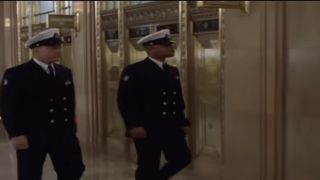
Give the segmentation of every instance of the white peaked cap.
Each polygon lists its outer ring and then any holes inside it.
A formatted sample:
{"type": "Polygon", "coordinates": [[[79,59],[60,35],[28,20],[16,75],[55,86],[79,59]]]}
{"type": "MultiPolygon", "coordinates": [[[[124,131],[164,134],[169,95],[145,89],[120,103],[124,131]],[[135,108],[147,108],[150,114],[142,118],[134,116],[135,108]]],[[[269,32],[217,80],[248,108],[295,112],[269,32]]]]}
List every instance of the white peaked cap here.
{"type": "Polygon", "coordinates": [[[170,39],[170,30],[168,29],[165,29],[155,32],[143,37],[136,42],[139,44],[144,44],[144,43],[156,40],[161,39],[166,37],[170,39]]]}
{"type": "Polygon", "coordinates": [[[28,48],[32,45],[44,40],[54,38],[58,36],[59,38],[60,33],[58,28],[53,28],[49,29],[42,31],[39,33],[35,35],[25,42],[24,46],[27,48],[28,48]]]}

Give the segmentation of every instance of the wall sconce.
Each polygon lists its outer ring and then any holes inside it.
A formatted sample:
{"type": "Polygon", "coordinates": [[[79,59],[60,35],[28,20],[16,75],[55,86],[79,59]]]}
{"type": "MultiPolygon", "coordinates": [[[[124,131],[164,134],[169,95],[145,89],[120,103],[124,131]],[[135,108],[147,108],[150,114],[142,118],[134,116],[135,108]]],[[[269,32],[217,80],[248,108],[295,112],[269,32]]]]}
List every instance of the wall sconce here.
{"type": "Polygon", "coordinates": [[[80,32],[80,14],[81,13],[77,12],[73,15],[75,15],[75,30],[76,32],[80,32]]]}

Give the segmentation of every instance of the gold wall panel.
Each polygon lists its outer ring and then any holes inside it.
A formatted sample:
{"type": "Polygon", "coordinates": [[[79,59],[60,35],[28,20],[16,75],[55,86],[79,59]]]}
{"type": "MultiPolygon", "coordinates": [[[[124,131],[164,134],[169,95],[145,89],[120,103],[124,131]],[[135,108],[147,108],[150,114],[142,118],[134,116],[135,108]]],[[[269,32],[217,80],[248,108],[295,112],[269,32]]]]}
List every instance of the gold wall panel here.
{"type": "MultiPolygon", "coordinates": [[[[4,28],[2,25],[0,28],[0,59],[1,57],[2,61],[0,61],[0,77],[2,80],[2,76],[6,67],[5,66],[5,61],[2,60],[5,59],[4,53],[5,47],[4,38],[3,33],[4,35],[4,28]]],[[[3,13],[1,13],[0,16],[0,24],[4,24],[4,20],[3,13]]],[[[4,4],[4,3],[2,0],[0,3],[0,12],[3,12],[4,4]]]]}
{"type": "Polygon", "coordinates": [[[223,143],[223,162],[224,166],[223,179],[238,180],[268,180],[272,179],[283,180],[283,140],[284,136],[283,127],[284,123],[283,114],[283,101],[284,97],[283,86],[284,61],[283,51],[284,9],[283,2],[251,2],[251,10],[250,14],[241,14],[236,10],[225,10],[223,32],[222,53],[223,63],[224,101],[223,143]]]}
{"type": "Polygon", "coordinates": [[[3,28],[3,33],[1,34],[3,37],[3,41],[1,42],[5,42],[5,48],[3,52],[4,56],[3,60],[1,61],[5,61],[5,65],[6,67],[10,67],[18,64],[19,63],[18,56],[19,45],[17,43],[19,38],[18,37],[18,33],[17,35],[18,29],[17,8],[17,2],[4,1],[2,5],[3,5],[3,11],[1,11],[3,15],[3,23],[1,27],[3,28]]]}
{"type": "Polygon", "coordinates": [[[72,68],[73,65],[72,65],[74,62],[72,54],[72,48],[71,46],[73,45],[69,44],[65,44],[67,45],[63,45],[62,48],[62,56],[61,61],[60,59],[61,64],[65,65],[67,67],[72,68]]]}
{"type": "Polygon", "coordinates": [[[154,1],[154,2],[139,4],[140,5],[129,6],[125,7],[125,12],[127,19],[126,23],[128,27],[141,25],[154,24],[158,24],[172,22],[177,22],[179,17],[179,1],[154,1]]]}
{"type": "Polygon", "coordinates": [[[320,65],[319,59],[320,55],[320,26],[318,22],[320,15],[319,6],[320,8],[320,2],[286,2],[286,12],[285,16],[286,26],[285,36],[286,50],[286,71],[285,102],[286,106],[285,111],[286,124],[285,129],[285,180],[299,180],[304,179],[313,180],[320,179],[320,172],[319,170],[320,158],[319,154],[320,146],[319,140],[320,136],[319,126],[320,127],[319,99],[320,86],[318,82],[320,81],[320,75],[319,71],[320,65]]]}

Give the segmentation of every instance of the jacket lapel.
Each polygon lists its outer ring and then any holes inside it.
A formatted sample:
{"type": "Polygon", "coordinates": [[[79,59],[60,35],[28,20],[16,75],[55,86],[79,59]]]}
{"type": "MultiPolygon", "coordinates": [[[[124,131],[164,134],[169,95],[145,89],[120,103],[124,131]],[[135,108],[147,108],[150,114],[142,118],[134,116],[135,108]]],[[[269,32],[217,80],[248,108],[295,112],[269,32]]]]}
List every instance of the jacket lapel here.
{"type": "Polygon", "coordinates": [[[150,59],[148,58],[145,59],[145,60],[148,66],[148,68],[149,66],[152,72],[155,72],[160,73],[158,72],[163,73],[164,72],[159,66],[150,59]]]}
{"type": "Polygon", "coordinates": [[[48,75],[43,68],[36,63],[32,58],[28,63],[31,68],[30,68],[34,74],[44,77],[48,77],[48,75]]]}

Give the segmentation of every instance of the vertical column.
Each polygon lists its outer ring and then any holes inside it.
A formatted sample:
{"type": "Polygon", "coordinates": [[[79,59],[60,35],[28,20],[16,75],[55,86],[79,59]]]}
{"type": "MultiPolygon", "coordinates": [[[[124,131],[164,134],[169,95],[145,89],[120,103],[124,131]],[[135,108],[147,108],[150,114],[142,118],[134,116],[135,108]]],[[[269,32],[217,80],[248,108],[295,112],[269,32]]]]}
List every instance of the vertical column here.
{"type": "MultiPolygon", "coordinates": [[[[272,42],[275,27],[268,24],[267,21],[270,17],[266,11],[266,2],[258,3],[252,2],[252,10],[249,15],[240,14],[238,10],[226,10],[223,17],[221,26],[223,34],[221,38],[223,51],[222,50],[223,65],[224,99],[223,106],[224,110],[223,125],[223,179],[230,180],[258,180],[274,179],[276,177],[271,175],[266,179],[266,168],[268,165],[268,146],[270,146],[272,151],[272,139],[270,139],[270,144],[267,144],[268,134],[275,128],[267,124],[273,120],[274,112],[268,111],[275,106],[271,100],[276,98],[272,94],[274,81],[271,77],[273,76],[272,70],[274,66],[268,63],[274,59],[275,54],[273,49],[276,45],[272,42]]],[[[273,161],[272,153],[269,161],[273,161]]]]}
{"type": "Polygon", "coordinates": [[[17,8],[16,1],[11,2],[7,1],[3,1],[3,9],[2,14],[3,12],[4,28],[3,34],[4,40],[3,38],[5,44],[4,48],[4,52],[5,67],[9,67],[18,64],[18,40],[17,19],[17,8]]]}
{"type": "Polygon", "coordinates": [[[124,9],[127,3],[127,1],[118,1],[119,4],[118,9],[118,29],[119,45],[119,49],[118,51],[119,55],[120,67],[122,68],[127,65],[128,65],[130,61],[129,58],[128,53],[129,55],[128,48],[127,33],[126,22],[126,18],[125,14],[124,9]]]}
{"type": "Polygon", "coordinates": [[[17,56],[17,60],[19,64],[21,61],[22,55],[21,51],[23,47],[21,45],[21,18],[22,13],[21,8],[21,2],[17,2],[16,4],[17,14],[17,49],[18,47],[17,56]]]}
{"type": "MultiPolygon", "coordinates": [[[[4,30],[3,26],[0,26],[0,58],[3,60],[1,61],[0,62],[0,79],[2,79],[2,76],[5,69],[5,61],[3,61],[5,59],[4,55],[4,51],[5,47],[4,38],[3,34],[4,30]]],[[[1,25],[4,24],[4,14],[2,13],[0,13],[0,23],[1,25]]],[[[4,6],[4,1],[0,1],[0,12],[3,12],[4,6]]]]}
{"type": "MultiPolygon", "coordinates": [[[[179,38],[180,50],[180,63],[181,79],[185,97],[187,108],[187,116],[193,125],[197,123],[193,123],[195,120],[195,96],[194,98],[195,90],[195,64],[193,56],[193,42],[188,38],[192,37],[192,29],[191,22],[189,16],[189,7],[187,1],[179,1],[179,26],[180,34],[179,38]]],[[[191,133],[189,139],[190,145],[194,156],[197,152],[196,145],[196,127],[192,126],[191,129],[191,133]]]]}
{"type": "Polygon", "coordinates": [[[97,88],[96,92],[97,102],[97,110],[98,130],[98,134],[97,138],[98,138],[99,145],[102,145],[104,136],[103,130],[104,132],[106,129],[104,125],[104,119],[102,119],[102,75],[101,70],[102,66],[101,59],[101,20],[100,14],[101,10],[101,2],[99,1],[95,1],[95,21],[94,19],[95,25],[94,35],[95,39],[95,52],[96,58],[95,56],[96,70],[96,84],[97,88]]]}
{"type": "Polygon", "coordinates": [[[98,89],[97,81],[96,50],[96,27],[95,17],[96,19],[95,10],[95,2],[83,1],[74,1],[73,3],[74,9],[73,7],[74,12],[79,13],[80,19],[80,32],[74,35],[73,40],[72,51],[73,57],[77,62],[72,65],[74,75],[74,79],[76,88],[76,98],[77,106],[76,110],[78,127],[78,133],[81,141],[85,141],[85,143],[92,145],[98,145],[100,142],[100,132],[99,107],[98,100],[99,96],[97,95],[98,89]]]}
{"type": "Polygon", "coordinates": [[[83,1],[74,1],[73,6],[73,13],[79,13],[80,19],[79,24],[80,28],[80,32],[75,35],[73,34],[72,40],[74,45],[72,48],[73,58],[77,60],[77,63],[73,64],[73,75],[76,92],[76,121],[78,125],[78,134],[81,142],[90,143],[91,135],[90,136],[91,120],[92,118],[88,115],[90,114],[89,109],[89,91],[87,87],[88,86],[87,67],[86,63],[87,55],[87,43],[85,37],[86,37],[87,29],[86,30],[87,24],[87,12],[86,5],[88,4],[83,1]],[[79,49],[83,49],[83,51],[79,51],[79,49]]]}
{"type": "Polygon", "coordinates": [[[90,105],[89,107],[90,111],[89,115],[92,119],[91,118],[92,127],[90,130],[92,137],[91,141],[95,146],[100,144],[100,136],[98,108],[97,86],[96,62],[96,49],[95,45],[96,45],[95,18],[95,4],[93,1],[89,1],[88,4],[87,8],[88,12],[87,11],[88,18],[87,37],[86,39],[88,43],[89,41],[88,47],[89,45],[90,52],[88,52],[87,61],[86,61],[88,69],[88,78],[89,100],[90,105]]]}
{"type": "MultiPolygon", "coordinates": [[[[27,2],[25,4],[27,7],[27,14],[29,18],[28,25],[28,35],[29,37],[27,38],[31,38],[32,36],[33,31],[32,29],[32,25],[35,24],[34,11],[35,7],[34,6],[35,2],[31,1],[27,2]]],[[[32,57],[32,53],[29,49],[29,57],[32,57]]]]}
{"type": "MultiPolygon", "coordinates": [[[[127,1],[118,1],[119,4],[118,9],[118,44],[119,42],[118,51],[119,55],[120,67],[122,69],[130,63],[129,54],[129,41],[126,23],[126,17],[124,9],[125,7],[129,2],[127,1]]],[[[125,151],[129,151],[130,149],[130,140],[129,142],[127,138],[127,141],[124,142],[125,147],[124,148],[125,151]]]]}
{"type": "Polygon", "coordinates": [[[285,147],[285,123],[286,125],[285,118],[285,83],[286,85],[285,78],[285,71],[286,67],[285,66],[287,57],[285,56],[286,50],[285,42],[286,26],[285,28],[286,23],[285,18],[286,11],[285,7],[287,2],[282,2],[280,3],[276,3],[276,11],[275,16],[276,22],[276,38],[275,36],[276,43],[276,47],[274,48],[276,52],[276,58],[274,61],[275,65],[274,65],[276,73],[275,74],[275,93],[274,97],[275,102],[271,101],[275,106],[274,111],[275,116],[273,120],[274,124],[271,124],[271,128],[276,129],[275,133],[272,131],[267,133],[271,134],[268,137],[270,142],[275,145],[274,152],[275,162],[273,161],[272,156],[268,159],[268,164],[267,168],[270,167],[275,167],[274,172],[268,173],[269,177],[276,176],[275,180],[281,180],[285,179],[284,173],[285,165],[285,153],[284,155],[285,147]],[[273,143],[272,138],[275,138],[276,143],[273,143]]]}
{"type": "Polygon", "coordinates": [[[221,160],[223,165],[224,159],[224,140],[223,142],[224,136],[224,129],[225,123],[224,125],[225,111],[225,103],[224,99],[225,99],[224,79],[224,62],[225,56],[224,42],[225,37],[224,30],[225,26],[224,17],[225,10],[221,8],[219,8],[219,46],[221,62],[220,65],[220,81],[219,79],[220,85],[220,103],[221,109],[220,107],[221,123],[221,160]]]}

